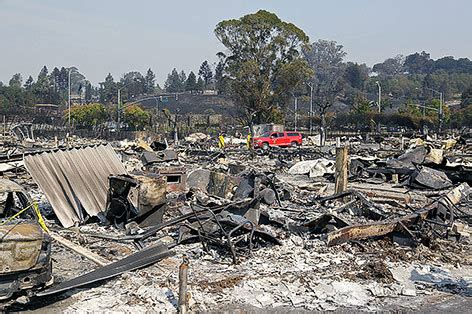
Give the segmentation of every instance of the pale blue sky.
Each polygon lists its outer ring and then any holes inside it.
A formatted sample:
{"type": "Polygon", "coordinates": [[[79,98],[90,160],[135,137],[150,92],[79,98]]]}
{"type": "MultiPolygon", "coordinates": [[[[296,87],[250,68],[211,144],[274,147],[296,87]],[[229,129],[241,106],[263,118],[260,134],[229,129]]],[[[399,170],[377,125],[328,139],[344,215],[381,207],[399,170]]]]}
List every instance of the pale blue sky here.
{"type": "Polygon", "coordinates": [[[35,78],[43,65],[47,65],[50,70],[55,66],[76,66],[95,84],[102,80],[110,71],[117,80],[123,73],[134,70],[145,72],[150,66],[156,74],[161,87],[167,74],[174,68],[196,71],[203,60],[216,61],[215,53],[223,49],[213,34],[214,26],[223,19],[236,18],[263,8],[276,13],[279,17],[300,27],[310,36],[310,40],[325,39],[335,40],[344,46],[348,54],[346,59],[371,65],[397,54],[408,54],[423,50],[430,52],[433,58],[449,55],[472,58],[472,0],[376,0],[276,1],[260,0],[246,1],[202,0],[198,1],[104,0],[0,0],[0,81],[7,83],[14,73],[20,72],[25,80],[31,74],[35,78]]]}

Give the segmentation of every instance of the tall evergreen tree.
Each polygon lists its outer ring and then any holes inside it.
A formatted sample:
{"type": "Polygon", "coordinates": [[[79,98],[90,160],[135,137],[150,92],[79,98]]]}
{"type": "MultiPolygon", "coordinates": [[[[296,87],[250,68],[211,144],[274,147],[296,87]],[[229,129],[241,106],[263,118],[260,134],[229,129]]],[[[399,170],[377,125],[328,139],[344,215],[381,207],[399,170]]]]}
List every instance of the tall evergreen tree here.
{"type": "Polygon", "coordinates": [[[45,103],[47,103],[51,102],[51,96],[50,98],[51,84],[50,79],[48,74],[48,70],[46,66],[44,66],[40,72],[36,83],[34,86],[34,93],[38,101],[45,103]]]}
{"type": "Polygon", "coordinates": [[[183,83],[181,80],[181,75],[177,72],[176,68],[174,68],[171,73],[169,73],[166,81],[164,87],[167,92],[176,93],[174,92],[179,92],[183,91],[184,88],[183,83]]]}
{"type": "Polygon", "coordinates": [[[179,78],[181,86],[181,90],[179,91],[184,91],[185,89],[185,83],[187,79],[185,72],[182,70],[179,74],[179,78]]]}
{"type": "Polygon", "coordinates": [[[68,69],[64,68],[66,67],[61,67],[58,79],[58,87],[61,92],[64,92],[68,90],[69,78],[69,74],[68,69]]]}
{"type": "Polygon", "coordinates": [[[185,90],[188,91],[194,91],[198,89],[196,78],[196,76],[192,70],[189,74],[185,84],[185,90]]]}
{"type": "Polygon", "coordinates": [[[110,72],[105,79],[105,81],[100,83],[100,91],[99,89],[100,100],[102,103],[106,103],[115,102],[117,101],[117,85],[114,80],[114,79],[110,72]]]}
{"type": "Polygon", "coordinates": [[[59,84],[60,78],[60,71],[56,66],[51,73],[50,78],[50,80],[53,86],[54,91],[57,92],[61,91],[59,84]]]}
{"type": "Polygon", "coordinates": [[[148,94],[153,94],[155,91],[155,75],[151,69],[149,68],[147,71],[145,78],[145,93],[148,94]]]}
{"type": "Polygon", "coordinates": [[[200,67],[198,74],[199,76],[203,78],[205,86],[205,88],[210,84],[212,83],[213,75],[213,73],[208,62],[208,61],[205,60],[200,67]]]}
{"type": "Polygon", "coordinates": [[[219,92],[217,93],[223,94],[227,92],[228,88],[227,78],[224,77],[225,66],[226,64],[224,60],[224,57],[222,56],[220,61],[216,65],[214,78],[215,84],[215,89],[219,92]]]}
{"type": "Polygon", "coordinates": [[[201,78],[203,77],[199,77],[197,83],[197,90],[202,91],[205,89],[205,83],[203,79],[201,78]]]}
{"type": "Polygon", "coordinates": [[[9,82],[9,86],[12,87],[21,88],[22,86],[22,77],[20,73],[17,73],[13,75],[9,82]]]}
{"type": "Polygon", "coordinates": [[[34,81],[34,80],[31,75],[30,75],[26,81],[24,85],[24,87],[27,91],[31,91],[33,87],[34,81]]]}

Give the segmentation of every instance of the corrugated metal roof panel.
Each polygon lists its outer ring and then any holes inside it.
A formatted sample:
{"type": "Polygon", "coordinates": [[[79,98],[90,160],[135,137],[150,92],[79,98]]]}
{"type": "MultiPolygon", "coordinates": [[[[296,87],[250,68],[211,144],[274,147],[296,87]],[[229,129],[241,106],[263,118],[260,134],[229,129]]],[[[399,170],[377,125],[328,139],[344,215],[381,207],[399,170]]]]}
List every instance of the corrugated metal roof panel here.
{"type": "Polygon", "coordinates": [[[46,196],[59,220],[64,227],[69,227],[84,221],[84,211],[91,216],[95,216],[100,212],[105,210],[108,187],[108,175],[126,175],[126,171],[118,156],[110,145],[90,147],[54,152],[43,153],[35,155],[25,156],[25,167],[46,196]]]}

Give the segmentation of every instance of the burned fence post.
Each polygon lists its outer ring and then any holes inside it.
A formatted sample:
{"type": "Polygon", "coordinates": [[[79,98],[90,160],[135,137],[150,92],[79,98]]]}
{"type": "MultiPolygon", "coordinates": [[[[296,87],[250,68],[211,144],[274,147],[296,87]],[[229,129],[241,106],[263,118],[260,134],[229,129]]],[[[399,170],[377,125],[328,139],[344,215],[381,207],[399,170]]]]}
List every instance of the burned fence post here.
{"type": "Polygon", "coordinates": [[[347,189],[348,177],[348,146],[344,145],[343,147],[336,147],[336,155],[335,178],[335,193],[341,193],[347,189]]]}
{"type": "Polygon", "coordinates": [[[187,289],[188,267],[188,260],[187,256],[183,255],[183,261],[179,268],[179,294],[178,307],[179,313],[183,314],[187,313],[188,309],[188,293],[187,289]]]}

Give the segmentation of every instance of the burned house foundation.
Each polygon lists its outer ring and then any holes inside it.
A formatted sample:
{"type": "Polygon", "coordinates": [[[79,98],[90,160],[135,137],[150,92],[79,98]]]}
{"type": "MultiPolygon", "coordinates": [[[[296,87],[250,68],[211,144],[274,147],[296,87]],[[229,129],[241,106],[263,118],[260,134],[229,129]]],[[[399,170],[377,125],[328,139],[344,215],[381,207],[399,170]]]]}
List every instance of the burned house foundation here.
{"type": "Polygon", "coordinates": [[[346,141],[323,148],[312,145],[264,150],[250,150],[243,144],[231,144],[221,150],[203,139],[198,142],[182,140],[178,146],[137,142],[84,143],[81,147],[49,149],[24,154],[24,166],[3,172],[5,176],[16,182],[9,184],[1,201],[2,211],[0,234],[3,234],[0,282],[0,296],[3,308],[10,310],[34,309],[76,311],[102,311],[113,307],[123,311],[156,311],[285,310],[302,310],[417,311],[435,303],[443,305],[458,299],[467,302],[472,294],[471,269],[472,202],[470,174],[472,170],[471,145],[466,141],[445,145],[441,140],[415,141],[400,150],[395,139],[385,139],[381,149],[377,143],[346,141]],[[12,191],[22,191],[22,196],[9,196],[12,191]]]}

